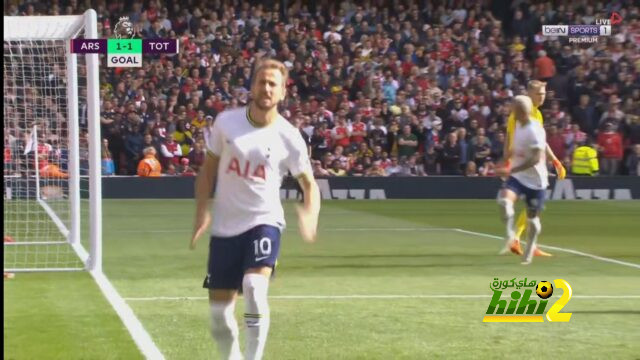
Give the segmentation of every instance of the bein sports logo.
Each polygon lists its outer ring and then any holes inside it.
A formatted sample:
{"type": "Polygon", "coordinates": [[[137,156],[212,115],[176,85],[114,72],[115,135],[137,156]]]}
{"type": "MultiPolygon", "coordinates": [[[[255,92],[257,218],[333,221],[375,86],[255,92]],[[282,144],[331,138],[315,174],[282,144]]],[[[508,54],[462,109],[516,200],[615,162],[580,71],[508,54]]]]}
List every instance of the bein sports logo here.
{"type": "MultiPolygon", "coordinates": [[[[490,285],[493,295],[482,322],[544,322],[543,315],[547,307],[550,298],[554,292],[554,287],[552,283],[548,281],[540,281],[536,284],[535,280],[527,281],[527,278],[516,282],[516,278],[500,281],[497,277],[490,285]],[[515,288],[510,294],[508,298],[502,299],[503,292],[509,288],[515,288]],[[536,294],[540,299],[535,299],[536,294]]],[[[569,322],[572,313],[561,313],[560,311],[568,303],[572,296],[572,289],[569,283],[562,279],[554,279],[555,287],[563,290],[562,294],[552,305],[546,313],[546,319],[550,322],[569,322]]]]}
{"type": "Polygon", "coordinates": [[[611,27],[615,25],[622,23],[622,17],[617,12],[613,12],[609,19],[596,19],[594,24],[554,25],[542,25],[542,36],[556,36],[569,37],[569,42],[596,42],[599,36],[612,36],[611,27]]]}

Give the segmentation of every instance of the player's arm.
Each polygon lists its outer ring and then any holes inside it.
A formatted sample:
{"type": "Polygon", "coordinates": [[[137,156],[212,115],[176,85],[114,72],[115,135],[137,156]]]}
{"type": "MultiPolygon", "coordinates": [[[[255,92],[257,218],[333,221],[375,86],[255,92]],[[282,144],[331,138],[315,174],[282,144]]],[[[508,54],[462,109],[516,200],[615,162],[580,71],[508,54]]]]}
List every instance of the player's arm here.
{"type": "Polygon", "coordinates": [[[214,187],[216,182],[219,163],[219,157],[208,150],[204,162],[196,178],[195,185],[196,215],[194,224],[193,233],[190,244],[190,248],[194,249],[198,240],[207,229],[211,221],[210,206],[210,201],[214,187]]]}
{"type": "Polygon", "coordinates": [[[556,170],[557,175],[559,179],[564,179],[566,176],[566,170],[559,159],[557,158],[550,147],[548,143],[546,144],[546,148],[545,150],[547,158],[550,159],[553,165],[556,170]]]}
{"type": "Polygon", "coordinates": [[[298,206],[297,209],[299,220],[299,229],[304,241],[309,242],[314,242],[317,234],[317,227],[321,201],[318,187],[312,173],[309,171],[305,171],[298,176],[297,179],[304,193],[304,203],[302,206],[298,206]]]}
{"type": "Polygon", "coordinates": [[[513,112],[511,112],[507,120],[507,124],[505,136],[505,140],[503,148],[503,158],[507,166],[510,161],[511,156],[512,140],[514,134],[515,128],[515,116],[513,112]]]}
{"type": "Polygon", "coordinates": [[[507,161],[510,159],[510,138],[509,136],[505,136],[505,141],[503,149],[503,158],[506,162],[507,161]]]}
{"type": "Polygon", "coordinates": [[[528,157],[524,163],[511,169],[511,173],[516,173],[522,171],[523,171],[534,166],[540,161],[542,157],[543,149],[537,148],[533,148],[531,151],[531,156],[528,157]]]}

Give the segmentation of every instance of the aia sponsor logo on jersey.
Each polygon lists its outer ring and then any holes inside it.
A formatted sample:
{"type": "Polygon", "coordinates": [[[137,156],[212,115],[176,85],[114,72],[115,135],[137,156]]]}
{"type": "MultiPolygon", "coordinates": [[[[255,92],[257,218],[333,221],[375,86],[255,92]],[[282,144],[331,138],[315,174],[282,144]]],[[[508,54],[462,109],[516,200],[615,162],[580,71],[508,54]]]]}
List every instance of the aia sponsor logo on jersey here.
{"type": "Polygon", "coordinates": [[[262,164],[253,165],[249,160],[245,160],[241,167],[241,162],[234,156],[230,161],[226,171],[228,175],[230,173],[235,173],[239,177],[244,178],[248,180],[252,180],[257,181],[257,179],[262,179],[262,181],[266,181],[266,175],[265,166],[262,164]]]}

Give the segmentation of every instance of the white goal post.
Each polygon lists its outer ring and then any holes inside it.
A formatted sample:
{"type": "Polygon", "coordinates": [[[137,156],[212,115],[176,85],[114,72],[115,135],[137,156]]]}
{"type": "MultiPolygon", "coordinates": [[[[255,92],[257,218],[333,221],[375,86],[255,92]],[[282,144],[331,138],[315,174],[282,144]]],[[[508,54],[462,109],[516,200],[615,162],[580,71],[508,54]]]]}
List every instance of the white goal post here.
{"type": "Polygon", "coordinates": [[[70,52],[70,40],[78,37],[98,38],[96,12],[88,9],[83,15],[67,16],[4,16],[4,113],[5,151],[3,216],[4,234],[4,272],[37,271],[73,271],[77,270],[102,271],[102,225],[101,150],[98,54],[77,55],[70,52]]]}

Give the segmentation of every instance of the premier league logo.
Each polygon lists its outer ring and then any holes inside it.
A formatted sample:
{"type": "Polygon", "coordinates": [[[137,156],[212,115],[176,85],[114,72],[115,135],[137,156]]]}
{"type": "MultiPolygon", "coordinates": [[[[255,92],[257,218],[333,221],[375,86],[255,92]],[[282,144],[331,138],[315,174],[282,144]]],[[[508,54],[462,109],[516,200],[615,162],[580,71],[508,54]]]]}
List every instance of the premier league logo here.
{"type": "Polygon", "coordinates": [[[117,23],[114,28],[114,34],[117,39],[126,39],[133,38],[134,32],[133,25],[128,17],[121,17],[117,23]]]}

